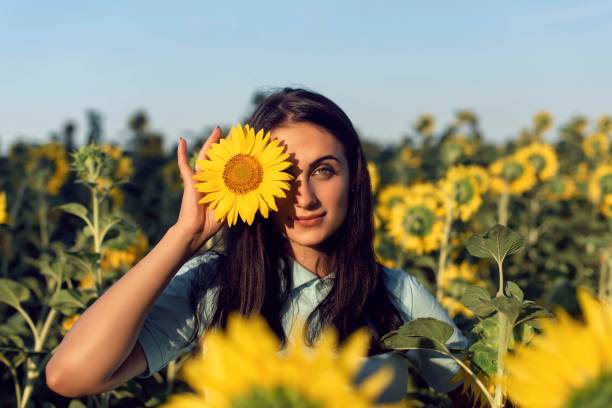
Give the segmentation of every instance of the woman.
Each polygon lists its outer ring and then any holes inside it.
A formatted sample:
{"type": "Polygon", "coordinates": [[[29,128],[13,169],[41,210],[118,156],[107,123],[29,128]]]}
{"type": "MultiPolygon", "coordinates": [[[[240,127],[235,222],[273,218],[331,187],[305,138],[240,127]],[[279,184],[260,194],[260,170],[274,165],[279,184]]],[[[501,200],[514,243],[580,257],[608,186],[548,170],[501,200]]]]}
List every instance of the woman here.
{"type": "MultiPolygon", "coordinates": [[[[185,187],[178,219],[152,251],[110,288],[84,313],[64,339],[46,368],[47,382],[57,393],[70,396],[98,393],[115,387],[136,376],[141,378],[149,376],[183,353],[194,348],[205,327],[224,327],[231,311],[262,314],[274,332],[283,342],[297,318],[307,319],[309,343],[314,340],[322,325],[335,325],[341,341],[359,327],[368,326],[372,334],[369,366],[364,367],[361,377],[374,370],[389,354],[382,354],[378,341],[382,335],[417,317],[435,317],[455,326],[434,298],[412,277],[402,271],[385,268],[376,263],[372,245],[373,237],[371,192],[366,160],[355,129],[346,114],[333,102],[321,95],[301,89],[284,89],[263,99],[248,122],[252,128],[270,130],[271,136],[285,145],[293,165],[289,170],[295,178],[287,198],[277,200],[278,210],[265,219],[258,215],[251,226],[242,223],[226,229],[214,219],[212,210],[197,204],[201,196],[194,188],[193,171],[188,164],[186,143],[181,138],[178,149],[178,163],[185,187]],[[197,251],[219,231],[224,231],[224,254],[209,252],[186,263],[197,251]]],[[[438,391],[447,392],[458,386],[449,380],[459,369],[452,360],[427,352],[407,353],[426,380],[438,391]]],[[[383,398],[394,399],[405,393],[405,376],[397,375],[395,388],[391,387],[383,398]]],[[[221,129],[215,128],[202,148],[198,157],[204,159],[209,146],[220,139],[221,129]]],[[[454,348],[465,348],[466,340],[456,327],[448,345],[454,348]]]]}

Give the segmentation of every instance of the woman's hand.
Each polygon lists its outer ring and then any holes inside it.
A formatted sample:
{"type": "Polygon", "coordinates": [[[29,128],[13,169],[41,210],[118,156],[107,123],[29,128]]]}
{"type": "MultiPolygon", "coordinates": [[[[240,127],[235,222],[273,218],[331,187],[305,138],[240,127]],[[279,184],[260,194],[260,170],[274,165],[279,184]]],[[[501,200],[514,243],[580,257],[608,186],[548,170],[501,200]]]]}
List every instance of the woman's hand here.
{"type": "MultiPolygon", "coordinates": [[[[184,188],[179,215],[175,227],[183,234],[190,238],[190,250],[192,254],[198,251],[204,243],[220,230],[222,223],[215,220],[213,210],[209,209],[208,205],[198,204],[198,201],[203,197],[203,193],[198,192],[195,187],[196,181],[192,179],[195,173],[189,164],[186,141],[180,137],[177,152],[178,165],[184,188]]],[[[210,146],[214,143],[218,142],[222,133],[221,128],[216,127],[211,133],[199,152],[197,159],[202,160],[207,158],[206,153],[210,146]]],[[[195,171],[199,170],[196,165],[195,171]]]]}

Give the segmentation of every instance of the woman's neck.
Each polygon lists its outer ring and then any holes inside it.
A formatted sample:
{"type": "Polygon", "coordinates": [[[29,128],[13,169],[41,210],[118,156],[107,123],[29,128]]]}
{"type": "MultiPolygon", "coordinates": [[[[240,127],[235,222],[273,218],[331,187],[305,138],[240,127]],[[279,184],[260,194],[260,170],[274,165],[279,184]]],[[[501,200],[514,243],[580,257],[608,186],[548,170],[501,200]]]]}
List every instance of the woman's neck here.
{"type": "Polygon", "coordinates": [[[317,275],[322,278],[326,276],[328,272],[324,270],[324,261],[325,254],[318,249],[305,246],[291,245],[292,255],[295,260],[300,264],[317,275]]]}

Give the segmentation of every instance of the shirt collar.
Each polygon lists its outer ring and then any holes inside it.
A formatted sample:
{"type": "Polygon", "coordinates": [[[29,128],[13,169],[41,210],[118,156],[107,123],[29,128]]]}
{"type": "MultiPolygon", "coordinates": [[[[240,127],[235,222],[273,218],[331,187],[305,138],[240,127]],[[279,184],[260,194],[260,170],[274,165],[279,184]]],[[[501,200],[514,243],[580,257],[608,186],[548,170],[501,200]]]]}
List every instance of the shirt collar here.
{"type": "Polygon", "coordinates": [[[295,289],[316,280],[325,281],[331,282],[334,278],[334,274],[333,272],[322,278],[306,268],[302,265],[293,259],[292,258],[293,265],[293,269],[292,273],[293,277],[293,285],[292,289],[295,289]]]}

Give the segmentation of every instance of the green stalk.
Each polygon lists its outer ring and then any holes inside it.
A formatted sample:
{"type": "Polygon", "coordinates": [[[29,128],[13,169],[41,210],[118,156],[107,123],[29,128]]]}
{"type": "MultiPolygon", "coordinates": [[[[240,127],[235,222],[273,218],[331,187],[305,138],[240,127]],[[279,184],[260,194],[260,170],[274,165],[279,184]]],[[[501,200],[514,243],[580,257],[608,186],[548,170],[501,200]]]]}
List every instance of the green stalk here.
{"type": "Polygon", "coordinates": [[[46,250],[49,246],[49,235],[47,219],[47,213],[48,209],[46,201],[42,194],[38,194],[39,199],[38,202],[38,210],[37,212],[39,224],[39,229],[41,248],[42,250],[46,250]]]}
{"type": "Polygon", "coordinates": [[[504,183],[504,187],[500,199],[498,203],[498,224],[505,226],[507,225],[508,217],[509,196],[508,185],[504,183]]]}
{"type": "MultiPolygon", "coordinates": [[[[94,253],[101,254],[100,224],[100,210],[99,206],[100,204],[96,187],[92,188],[91,187],[92,208],[92,214],[93,218],[92,223],[93,228],[92,232],[94,244],[94,253]]],[[[97,293],[99,294],[101,290],[102,286],[101,271],[99,266],[96,266],[95,270],[96,276],[96,285],[97,293]]]]}
{"type": "Polygon", "coordinates": [[[506,314],[498,311],[498,326],[499,334],[497,356],[497,369],[496,376],[498,381],[496,381],[494,397],[494,407],[499,408],[503,407],[505,391],[500,381],[504,375],[504,360],[507,353],[510,333],[510,323],[506,314]]]}
{"type": "Polygon", "coordinates": [[[436,297],[438,301],[441,301],[443,295],[442,290],[440,283],[442,275],[444,272],[446,266],[448,249],[448,241],[449,241],[452,224],[453,215],[452,202],[450,198],[446,198],[446,215],[444,225],[443,236],[443,240],[439,256],[438,265],[436,276],[436,297]]]}
{"type": "Polygon", "coordinates": [[[498,293],[497,291],[496,297],[500,297],[505,296],[504,289],[504,280],[503,267],[502,262],[498,262],[499,283],[498,293]]]}

